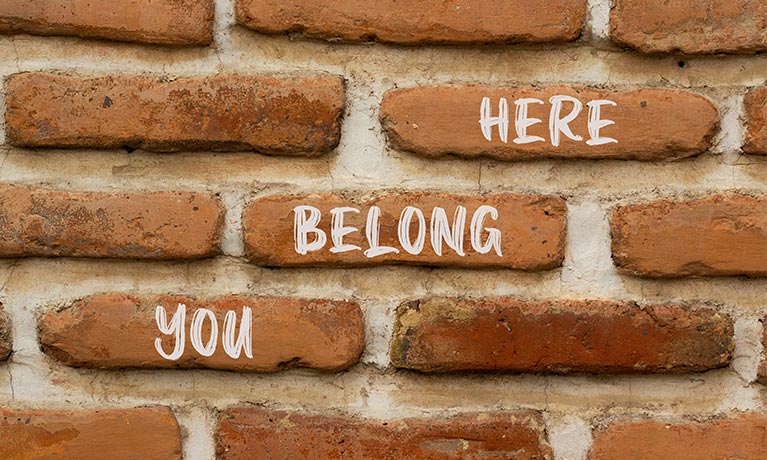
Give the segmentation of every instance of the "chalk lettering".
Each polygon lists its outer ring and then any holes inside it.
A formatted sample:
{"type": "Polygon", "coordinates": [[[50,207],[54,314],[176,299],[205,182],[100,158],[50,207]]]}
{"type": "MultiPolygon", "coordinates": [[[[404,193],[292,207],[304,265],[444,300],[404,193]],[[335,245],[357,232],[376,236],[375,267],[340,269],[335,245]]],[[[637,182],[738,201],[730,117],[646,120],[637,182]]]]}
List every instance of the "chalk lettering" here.
{"type": "MultiPolygon", "coordinates": [[[[428,225],[424,212],[416,206],[406,206],[398,217],[396,239],[401,249],[411,255],[418,255],[422,253],[426,244],[428,231],[432,249],[437,256],[442,257],[445,246],[461,257],[467,256],[463,241],[470,241],[472,249],[481,255],[493,252],[498,256],[502,257],[501,245],[502,233],[496,228],[484,226],[487,219],[499,220],[499,212],[495,207],[485,205],[477,208],[474,212],[469,225],[469,235],[465,235],[468,217],[466,207],[457,205],[451,220],[443,207],[433,207],[428,225]]],[[[330,231],[332,246],[328,249],[332,254],[362,250],[367,259],[401,252],[399,248],[381,244],[381,209],[377,206],[370,206],[367,212],[364,234],[368,247],[364,251],[360,246],[343,242],[344,237],[362,231],[345,223],[346,214],[360,214],[360,209],[349,207],[334,208],[330,210],[330,231]]],[[[300,205],[294,208],[294,246],[298,254],[305,255],[309,252],[323,250],[327,244],[327,236],[325,231],[319,228],[323,217],[320,210],[311,206],[300,205]],[[313,241],[308,241],[311,234],[315,235],[313,241]]]]}
{"type": "Polygon", "coordinates": [[[296,251],[300,254],[304,255],[311,251],[315,251],[323,248],[327,240],[327,235],[317,227],[320,221],[321,213],[319,209],[311,206],[300,206],[293,210],[295,214],[294,221],[294,228],[295,234],[294,238],[296,251]],[[315,240],[311,243],[308,242],[308,235],[311,233],[315,235],[315,240]]]}
{"type": "MultiPolygon", "coordinates": [[[[237,333],[237,312],[229,311],[225,314],[223,330],[221,340],[225,353],[233,359],[238,359],[244,353],[247,358],[253,358],[252,345],[252,325],[253,319],[251,307],[243,306],[241,322],[237,333]]],[[[178,304],[177,310],[170,322],[167,321],[167,312],[163,306],[156,306],[155,317],[159,332],[164,335],[172,335],[175,341],[173,353],[167,354],[162,347],[162,338],[155,338],[155,349],[165,360],[176,361],[184,355],[186,340],[186,305],[178,304]]],[[[215,313],[208,309],[200,308],[194,312],[189,328],[191,344],[196,352],[203,357],[210,357],[215,353],[218,345],[219,327],[215,313]],[[210,325],[208,338],[207,342],[203,342],[203,332],[207,321],[210,325]]]]}
{"type": "Polygon", "coordinates": [[[460,256],[465,256],[463,248],[463,238],[466,216],[466,208],[462,206],[458,206],[455,210],[452,227],[452,231],[448,231],[448,225],[446,213],[444,209],[440,207],[434,207],[431,220],[431,241],[434,252],[439,256],[442,256],[442,243],[443,241],[460,256]]]}
{"type": "Polygon", "coordinates": [[[161,306],[157,306],[155,315],[158,328],[162,334],[175,336],[175,343],[173,352],[169,354],[165,353],[162,347],[162,339],[158,337],[155,341],[155,347],[159,354],[165,359],[174,361],[179,359],[184,354],[185,339],[186,305],[182,304],[178,304],[177,310],[169,324],[167,321],[167,314],[165,308],[161,306]]]}
{"type": "MultiPolygon", "coordinates": [[[[575,97],[564,95],[556,95],[549,98],[549,139],[552,146],[556,147],[560,145],[562,136],[577,142],[583,141],[583,136],[572,131],[571,124],[583,111],[583,103],[575,97]],[[566,106],[572,106],[568,114],[563,115],[566,106]]],[[[488,141],[493,141],[493,128],[497,127],[500,140],[504,143],[508,143],[509,118],[508,99],[501,97],[498,101],[498,115],[493,117],[492,99],[484,96],[481,102],[479,123],[483,137],[488,141]]],[[[529,113],[531,104],[544,105],[545,101],[535,98],[521,98],[514,101],[515,109],[514,127],[516,135],[512,143],[520,145],[546,141],[543,137],[527,133],[530,127],[542,123],[540,118],[531,117],[529,113]]],[[[602,106],[617,106],[616,102],[604,99],[590,101],[585,104],[589,108],[587,125],[589,138],[585,143],[589,146],[596,146],[619,142],[615,138],[601,136],[600,130],[616,123],[611,120],[602,118],[602,106]]]]}

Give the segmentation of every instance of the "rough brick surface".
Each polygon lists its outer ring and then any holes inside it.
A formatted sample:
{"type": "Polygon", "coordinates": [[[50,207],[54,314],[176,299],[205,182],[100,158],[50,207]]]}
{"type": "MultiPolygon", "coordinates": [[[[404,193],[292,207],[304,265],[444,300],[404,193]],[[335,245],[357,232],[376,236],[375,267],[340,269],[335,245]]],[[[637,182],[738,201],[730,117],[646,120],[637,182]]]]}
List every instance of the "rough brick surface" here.
{"type": "Polygon", "coordinates": [[[0,34],[25,33],[44,35],[66,35],[122,41],[175,45],[206,45],[212,42],[214,7],[212,0],[137,0],[125,1],[101,0],[0,0],[0,34]]]}
{"type": "MultiPolygon", "coordinates": [[[[355,302],[230,296],[207,300],[178,296],[135,297],[122,294],[90,296],[62,310],[46,313],[39,322],[40,338],[45,353],[70,366],[98,368],[207,368],[242,371],[270,372],[293,367],[305,367],[328,371],[340,371],[356,363],[364,347],[364,324],[360,307],[355,302]],[[252,309],[252,359],[241,353],[237,359],[229,356],[223,348],[224,317],[230,310],[236,313],[235,338],[240,336],[244,305],[252,309]],[[185,345],[183,354],[176,360],[165,359],[155,348],[155,338],[162,338],[162,349],[167,354],[172,354],[176,345],[175,334],[161,334],[155,319],[156,307],[161,305],[167,312],[167,321],[171,320],[179,304],[186,304],[185,345]],[[199,307],[211,310],[217,318],[217,345],[211,357],[202,356],[192,347],[190,327],[194,313],[199,307]]],[[[207,320],[203,324],[202,343],[207,344],[211,336],[211,323],[207,320]]]]}
{"type": "Polygon", "coordinates": [[[557,301],[527,302],[506,298],[474,300],[464,299],[435,298],[403,303],[399,308],[391,352],[393,366],[427,372],[467,371],[574,372],[611,373],[639,373],[699,371],[726,366],[731,359],[733,348],[733,325],[730,319],[707,309],[689,309],[678,305],[640,307],[634,304],[599,301],[557,301]]]}
{"type": "MultiPolygon", "coordinates": [[[[469,158],[485,156],[503,160],[516,160],[550,158],[606,158],[648,160],[672,159],[692,156],[707,151],[720,123],[717,109],[705,97],[685,91],[649,89],[622,91],[560,86],[538,87],[496,87],[477,85],[444,85],[410,88],[390,91],[384,96],[380,118],[393,148],[435,157],[451,154],[469,158]],[[558,146],[552,145],[549,122],[552,106],[548,99],[556,95],[575,97],[584,105],[580,113],[569,125],[574,135],[583,137],[579,142],[562,135],[558,146]],[[504,143],[497,127],[491,127],[491,141],[484,136],[480,123],[480,111],[484,97],[490,98],[492,117],[498,117],[500,98],[506,98],[509,108],[508,137],[504,143]],[[593,100],[611,100],[618,106],[601,106],[601,119],[614,121],[614,125],[606,126],[599,131],[599,136],[613,138],[619,142],[600,145],[589,145],[589,108],[586,103],[593,100]],[[526,135],[541,137],[539,141],[527,143],[514,143],[518,134],[515,128],[515,100],[534,98],[544,102],[528,104],[528,118],[537,118],[541,122],[528,126],[526,135]]],[[[574,109],[571,101],[562,104],[562,117],[574,109]]]]}
{"type": "Polygon", "coordinates": [[[9,319],[1,304],[0,306],[0,361],[4,361],[9,357],[12,350],[11,327],[9,319]]]}
{"type": "Polygon", "coordinates": [[[0,185],[0,257],[61,256],[105,258],[182,259],[209,257],[218,254],[219,241],[223,217],[223,208],[214,196],[203,193],[169,192],[117,194],[55,191],[23,186],[0,185]]]}
{"type": "Polygon", "coordinates": [[[758,154],[767,154],[767,87],[760,87],[751,90],[745,97],[745,107],[747,119],[748,129],[746,136],[746,141],[743,149],[745,153],[758,154]]]}
{"type": "Polygon", "coordinates": [[[611,38],[620,45],[627,46],[648,53],[666,53],[679,51],[691,54],[736,53],[752,53],[767,50],[767,4],[762,0],[615,0],[610,19],[611,38]]]}
{"type": "Polygon", "coordinates": [[[676,423],[669,423],[651,420],[632,422],[620,422],[595,431],[593,445],[589,455],[589,460],[652,460],[664,458],[679,460],[718,460],[727,459],[750,460],[762,460],[767,457],[767,439],[765,435],[767,428],[767,416],[760,414],[744,414],[731,417],[700,422],[695,421],[676,423]]]}
{"type": "MultiPolygon", "coordinates": [[[[340,195],[326,194],[298,196],[284,195],[258,199],[248,206],[243,215],[246,252],[252,262],[266,266],[364,266],[395,264],[460,267],[499,267],[535,271],[555,268],[561,265],[564,255],[564,239],[566,228],[566,204],[562,198],[551,196],[510,195],[464,196],[425,192],[385,194],[370,200],[353,200],[340,195]],[[442,245],[442,257],[438,256],[430,242],[432,209],[442,207],[451,226],[457,206],[465,206],[467,215],[463,238],[464,257],[446,244],[442,245]],[[297,250],[294,235],[296,207],[303,205],[314,206],[322,212],[319,228],[327,234],[327,243],[323,249],[300,254],[297,250]],[[477,208],[483,205],[494,206],[498,211],[498,220],[484,219],[484,227],[498,229],[501,233],[501,256],[495,251],[483,254],[474,250],[470,241],[470,224],[477,208]],[[404,209],[409,206],[415,207],[423,211],[425,224],[422,228],[417,218],[410,220],[410,243],[416,241],[421,227],[425,232],[425,243],[420,254],[411,254],[403,249],[398,236],[399,223],[404,209]],[[357,246],[362,249],[332,254],[331,221],[330,209],[353,206],[361,212],[345,214],[343,225],[359,229],[343,237],[343,243],[357,246]],[[371,206],[380,208],[380,245],[392,247],[400,251],[368,258],[364,252],[370,247],[366,225],[371,206]]],[[[481,239],[484,244],[488,242],[488,231],[482,231],[481,239]]]]}
{"type": "Polygon", "coordinates": [[[62,460],[100,460],[106,458],[113,460],[181,460],[181,438],[175,417],[169,408],[157,407],[119,410],[75,411],[16,410],[0,408],[0,456],[5,460],[51,459],[62,460]]]}
{"type": "Polygon", "coordinates": [[[560,42],[574,40],[580,35],[586,13],[586,0],[564,0],[556,2],[545,0],[472,0],[457,2],[438,0],[424,0],[404,3],[393,0],[238,0],[236,11],[238,21],[246,27],[265,33],[279,33],[298,32],[313,38],[359,42],[375,40],[383,42],[412,45],[421,44],[449,44],[535,42],[560,42]]]}
{"type": "Polygon", "coordinates": [[[272,412],[254,408],[233,408],[221,414],[217,443],[217,455],[220,460],[286,460],[290,459],[319,460],[333,459],[358,460],[378,459],[403,460],[551,460],[552,454],[545,437],[544,424],[540,414],[532,411],[476,414],[467,414],[451,418],[415,419],[384,421],[282,412],[272,412]]]}
{"type": "Polygon", "coordinates": [[[747,275],[752,276],[767,276],[767,198],[732,194],[712,196],[695,201],[681,202],[662,200],[647,204],[625,206],[617,209],[611,218],[613,259],[619,268],[633,275],[652,277],[717,276],[747,275]]]}
{"type": "Polygon", "coordinates": [[[25,73],[12,76],[6,86],[6,118],[9,142],[20,147],[59,147],[116,148],[124,146],[154,151],[201,150],[254,150],[270,154],[314,155],[328,152],[338,144],[340,137],[340,120],[345,101],[343,79],[336,77],[225,76],[186,78],[170,81],[150,77],[121,75],[86,78],[43,73],[25,73]]]}

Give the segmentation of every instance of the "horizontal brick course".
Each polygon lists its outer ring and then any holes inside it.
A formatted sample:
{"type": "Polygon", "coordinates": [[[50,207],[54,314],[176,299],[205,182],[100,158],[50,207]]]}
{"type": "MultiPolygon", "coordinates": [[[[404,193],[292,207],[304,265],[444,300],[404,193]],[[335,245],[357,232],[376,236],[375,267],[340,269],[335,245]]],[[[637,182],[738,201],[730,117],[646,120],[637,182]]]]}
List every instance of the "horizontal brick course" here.
{"type": "Polygon", "coordinates": [[[347,460],[380,459],[399,460],[551,460],[553,456],[546,440],[544,424],[541,415],[533,411],[474,414],[446,417],[381,421],[348,417],[314,415],[286,412],[275,412],[254,408],[233,408],[221,413],[217,438],[217,458],[224,460],[251,458],[263,460],[285,460],[301,458],[307,460],[322,460],[340,458],[347,460]]]}
{"type": "Polygon", "coordinates": [[[613,259],[618,267],[629,274],[650,277],[719,276],[747,275],[752,276],[767,276],[767,198],[733,194],[712,196],[691,202],[663,200],[645,204],[624,206],[614,211],[611,219],[613,259]]]}
{"type": "Polygon", "coordinates": [[[767,429],[767,416],[760,414],[734,414],[726,418],[719,418],[706,421],[691,421],[674,423],[652,420],[617,422],[594,432],[593,445],[588,457],[589,460],[644,460],[664,458],[679,460],[719,460],[723,459],[760,460],[767,458],[767,440],[764,434],[767,429]]]}
{"type": "Polygon", "coordinates": [[[6,83],[6,117],[8,141],[18,147],[103,148],[139,148],[151,151],[208,150],[223,151],[257,151],[269,154],[300,155],[319,155],[333,150],[340,140],[340,121],[345,102],[344,83],[340,77],[224,76],[182,78],[170,81],[152,77],[132,75],[113,75],[87,78],[44,73],[25,73],[12,76],[6,83]]]}
{"type": "Polygon", "coordinates": [[[554,2],[543,0],[465,0],[458,4],[436,0],[425,0],[404,3],[393,0],[336,0],[332,1],[300,0],[238,0],[236,10],[237,20],[246,27],[263,33],[278,33],[299,32],[311,38],[354,42],[377,41],[409,45],[437,44],[506,43],[512,42],[529,43],[570,41],[579,37],[586,15],[586,0],[565,0],[554,2]]]}
{"type": "MultiPolygon", "coordinates": [[[[566,205],[563,199],[555,196],[513,195],[464,196],[441,193],[419,192],[400,193],[392,192],[370,199],[351,199],[339,194],[289,195],[275,196],[257,199],[245,209],[243,220],[246,254],[256,264],[267,266],[366,266],[398,264],[455,267],[499,267],[533,271],[552,269],[561,265],[564,255],[564,241],[566,222],[566,205]],[[434,207],[442,207],[451,230],[457,206],[466,207],[466,217],[462,237],[464,257],[446,244],[441,244],[442,256],[438,256],[430,239],[435,232],[430,228],[434,207]],[[326,234],[326,243],[322,249],[299,253],[296,244],[296,207],[309,205],[321,210],[319,229],[326,234]],[[361,248],[332,254],[331,209],[349,207],[360,209],[359,213],[349,212],[344,215],[344,226],[358,228],[345,236],[341,242],[361,248]],[[476,252],[471,241],[471,224],[480,206],[493,206],[498,210],[497,220],[487,213],[477,227],[481,245],[490,245],[489,231],[485,227],[500,231],[500,256],[494,248],[485,253],[476,252]],[[368,256],[364,253],[370,248],[367,223],[374,205],[380,210],[380,224],[379,245],[393,247],[400,252],[368,256]],[[423,248],[415,254],[406,251],[399,238],[399,226],[410,230],[409,242],[416,246],[420,229],[424,232],[423,248]],[[419,208],[424,216],[424,224],[421,228],[417,215],[408,221],[401,218],[403,211],[409,206],[419,208]]],[[[313,240],[311,235],[306,237],[310,244],[313,240]]]]}
{"type": "MultiPolygon", "coordinates": [[[[240,371],[272,372],[290,367],[304,367],[327,371],[339,371],[356,364],[364,346],[364,324],[361,309],[356,303],[343,301],[228,296],[205,300],[181,296],[147,296],[137,297],[124,294],[94,295],[76,302],[65,309],[48,312],[39,321],[40,339],[45,353],[69,366],[107,369],[130,368],[205,368],[240,371]],[[201,355],[192,345],[192,323],[194,312],[200,308],[209,309],[217,320],[217,332],[212,354],[208,357],[201,355]],[[163,358],[155,348],[155,340],[160,337],[162,351],[170,356],[176,349],[175,333],[162,334],[156,321],[156,308],[161,305],[166,311],[166,319],[169,325],[180,303],[185,305],[186,319],[184,326],[185,346],[181,355],[174,360],[163,358]],[[239,339],[246,305],[251,309],[251,358],[241,349],[236,347],[239,357],[234,358],[226,352],[224,346],[225,315],[231,311],[235,316],[233,339],[239,339]]],[[[203,345],[211,343],[211,321],[207,318],[202,324],[200,337],[203,345]]]]}
{"type": "Polygon", "coordinates": [[[75,257],[144,259],[191,259],[214,256],[219,253],[219,242],[223,218],[223,209],[217,198],[211,194],[186,192],[120,193],[70,192],[11,185],[0,185],[0,257],[70,256],[75,257]]]}
{"type": "Polygon", "coordinates": [[[107,457],[112,460],[182,460],[181,437],[177,420],[169,408],[155,407],[135,409],[114,409],[83,411],[39,410],[20,410],[0,408],[0,457],[7,460],[44,459],[71,460],[101,460],[107,457]]]}
{"type": "Polygon", "coordinates": [[[749,54],[767,50],[767,6],[763,0],[615,0],[610,19],[610,31],[612,39],[620,45],[630,47],[646,53],[665,53],[680,52],[693,54],[734,53],[749,54]]]}
{"type": "MultiPolygon", "coordinates": [[[[469,158],[484,156],[502,160],[529,160],[545,158],[627,159],[651,161],[684,158],[702,153],[710,148],[719,125],[718,111],[706,97],[686,91],[645,88],[625,90],[561,86],[488,86],[469,84],[416,87],[390,91],[384,96],[380,117],[390,143],[394,148],[432,157],[451,155],[469,158]],[[560,132],[558,145],[554,145],[550,127],[552,117],[557,113],[551,100],[555,95],[576,98],[583,107],[568,125],[573,136],[581,136],[581,140],[570,139],[566,134],[560,132]],[[492,126],[484,133],[480,123],[484,97],[489,99],[489,117],[498,117],[502,98],[508,103],[507,139],[502,138],[501,126],[492,126]],[[597,121],[590,122],[591,110],[588,105],[591,101],[610,101],[618,105],[600,105],[598,120],[614,122],[603,127],[592,138],[590,128],[596,128],[597,121]],[[541,102],[527,102],[527,117],[514,107],[529,97],[541,102]],[[515,127],[517,117],[521,121],[528,120],[526,128],[515,127]],[[594,143],[602,138],[610,138],[618,142],[594,143]],[[524,138],[530,142],[519,143],[524,138]]],[[[575,109],[572,101],[561,102],[558,120],[567,117],[575,109]]]]}
{"type": "Polygon", "coordinates": [[[133,0],[129,1],[97,0],[0,0],[0,34],[25,33],[44,35],[66,35],[122,41],[171,45],[207,45],[212,42],[214,9],[214,0],[133,0]]]}
{"type": "Polygon", "coordinates": [[[725,366],[730,362],[734,346],[732,320],[711,310],[674,305],[641,307],[635,304],[604,301],[551,301],[529,302],[505,298],[473,299],[432,298],[403,303],[398,310],[391,352],[393,365],[399,368],[430,372],[468,371],[632,373],[658,373],[700,371],[725,366]]]}

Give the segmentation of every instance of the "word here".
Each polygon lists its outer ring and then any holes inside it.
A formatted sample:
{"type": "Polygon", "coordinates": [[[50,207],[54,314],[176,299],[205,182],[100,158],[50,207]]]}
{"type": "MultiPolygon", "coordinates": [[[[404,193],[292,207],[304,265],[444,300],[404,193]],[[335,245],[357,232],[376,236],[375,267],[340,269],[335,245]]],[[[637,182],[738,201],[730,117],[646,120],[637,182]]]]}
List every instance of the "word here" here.
{"type": "Polygon", "coordinates": [[[718,128],[719,116],[716,108],[707,98],[691,92],[650,88],[625,90],[560,86],[541,87],[527,86],[441,85],[392,90],[385,95],[381,109],[381,121],[392,147],[431,157],[450,155],[469,158],[485,156],[503,160],[529,160],[546,158],[625,159],[653,161],[682,158],[700,154],[709,149],[718,128]]]}

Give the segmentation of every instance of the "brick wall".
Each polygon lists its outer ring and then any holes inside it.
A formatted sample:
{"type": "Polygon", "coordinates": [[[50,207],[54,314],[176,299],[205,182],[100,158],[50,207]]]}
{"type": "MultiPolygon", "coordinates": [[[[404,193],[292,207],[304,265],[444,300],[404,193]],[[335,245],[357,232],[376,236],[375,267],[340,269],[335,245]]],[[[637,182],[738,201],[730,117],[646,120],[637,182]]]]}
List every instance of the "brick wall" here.
{"type": "Polygon", "coordinates": [[[767,328],[767,4],[762,0],[670,0],[465,1],[139,0],[118,5],[108,0],[0,0],[0,145],[0,457],[7,459],[343,459],[706,460],[767,458],[767,328]]]}

